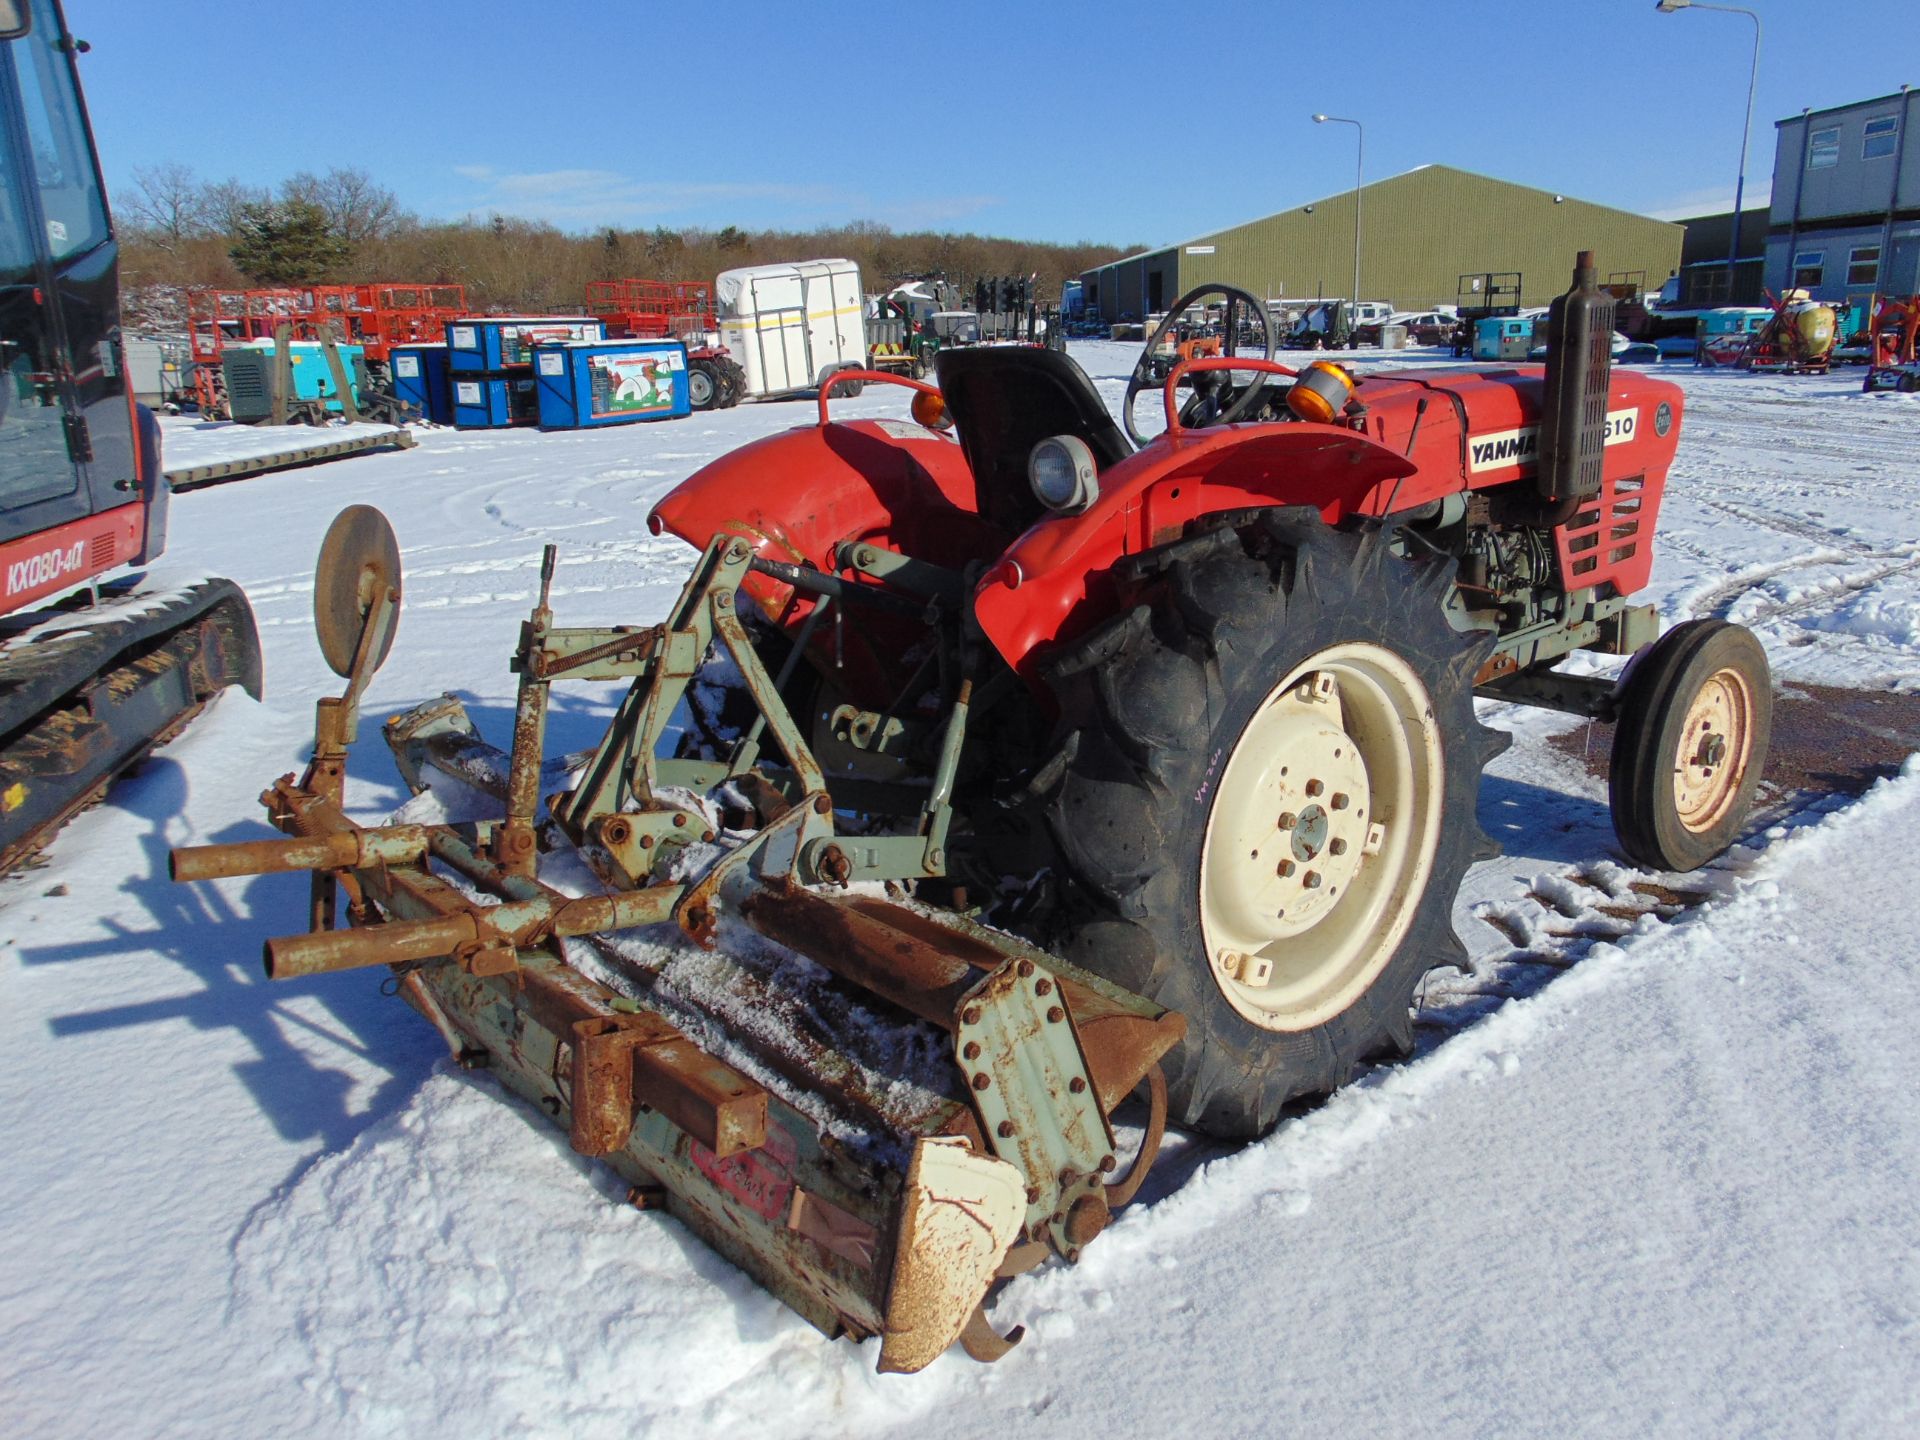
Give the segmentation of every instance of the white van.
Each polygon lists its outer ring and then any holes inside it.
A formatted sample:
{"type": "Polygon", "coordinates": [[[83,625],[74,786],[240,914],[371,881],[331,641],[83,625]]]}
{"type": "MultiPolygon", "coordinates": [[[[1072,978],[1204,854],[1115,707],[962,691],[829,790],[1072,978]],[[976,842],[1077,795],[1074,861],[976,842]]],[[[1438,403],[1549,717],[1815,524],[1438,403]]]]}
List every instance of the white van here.
{"type": "Polygon", "coordinates": [[[753,398],[784,396],[816,389],[833,372],[867,365],[867,341],[860,273],[855,263],[841,258],[739,268],[723,272],[716,278],[715,299],[720,341],[745,371],[745,396],[753,398]]]}

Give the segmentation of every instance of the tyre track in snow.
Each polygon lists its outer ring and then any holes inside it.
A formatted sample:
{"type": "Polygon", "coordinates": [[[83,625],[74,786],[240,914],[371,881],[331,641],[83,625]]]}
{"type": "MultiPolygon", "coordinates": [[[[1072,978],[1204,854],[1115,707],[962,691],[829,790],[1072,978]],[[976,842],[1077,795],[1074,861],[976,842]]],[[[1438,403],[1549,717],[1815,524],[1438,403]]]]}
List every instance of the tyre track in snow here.
{"type": "Polygon", "coordinates": [[[1687,497],[1692,503],[1714,510],[1746,524],[1795,538],[1807,540],[1818,547],[1843,549],[1862,555],[1872,554],[1874,548],[1870,543],[1852,537],[1850,532],[1836,530],[1805,519],[1696,494],[1687,497]]]}
{"type": "Polygon", "coordinates": [[[1920,546],[1908,544],[1884,551],[1865,550],[1810,556],[1759,566],[1738,573],[1687,597],[1683,603],[1686,618],[1727,618],[1743,599],[1766,581],[1804,571],[1867,560],[1875,562],[1871,568],[1838,577],[1820,584],[1812,594],[1795,595],[1775,601],[1758,601],[1739,618],[1749,627],[1809,612],[1828,602],[1863,592],[1893,576],[1920,568],[1920,546]]]}

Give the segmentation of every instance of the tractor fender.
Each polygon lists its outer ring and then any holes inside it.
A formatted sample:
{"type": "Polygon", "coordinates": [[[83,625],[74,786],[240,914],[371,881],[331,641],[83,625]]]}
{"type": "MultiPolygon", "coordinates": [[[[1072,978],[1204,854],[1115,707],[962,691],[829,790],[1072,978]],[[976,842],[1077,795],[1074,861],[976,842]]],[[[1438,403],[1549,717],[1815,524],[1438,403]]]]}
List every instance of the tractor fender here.
{"type": "MultiPolygon", "coordinates": [[[[972,478],[958,444],[945,435],[910,422],[862,420],[796,428],[747,444],[708,463],[659,499],[647,519],[652,534],[671,532],[701,549],[719,532],[737,533],[753,540],[767,558],[831,569],[833,547],[846,540],[880,540],[933,563],[959,566],[983,553],[995,554],[1005,542],[978,515],[972,478]]],[[[789,594],[789,588],[755,574],[746,584],[789,594]]]]}
{"type": "Polygon", "coordinates": [[[982,578],[975,590],[975,614],[981,629],[1011,667],[1037,686],[1036,663],[1049,645],[1074,639],[1130,603],[1129,585],[1113,573],[1116,562],[1181,536],[1191,521],[1216,512],[1281,505],[1313,505],[1331,525],[1354,513],[1383,513],[1394,501],[1394,491],[1420,468],[1402,454],[1351,430],[1322,424],[1228,426],[1162,438],[1105,472],[1096,502],[1081,514],[1047,517],[1024,532],[982,578]]]}
{"type": "MultiPolygon", "coordinates": [[[[1010,536],[979,516],[972,476],[959,445],[946,435],[906,421],[860,420],[797,428],[758,440],[709,462],[657,502],[647,520],[652,534],[670,532],[702,549],[718,534],[739,534],[765,559],[835,571],[834,548],[841,543],[867,541],[954,569],[1000,553],[1010,536]]],[[[883,704],[906,677],[900,670],[914,634],[886,618],[862,613],[837,636],[819,635],[814,644],[826,647],[837,682],[848,697],[883,704]]],[[[753,572],[741,584],[765,616],[792,632],[812,610],[813,600],[771,576],[753,572]]]]}

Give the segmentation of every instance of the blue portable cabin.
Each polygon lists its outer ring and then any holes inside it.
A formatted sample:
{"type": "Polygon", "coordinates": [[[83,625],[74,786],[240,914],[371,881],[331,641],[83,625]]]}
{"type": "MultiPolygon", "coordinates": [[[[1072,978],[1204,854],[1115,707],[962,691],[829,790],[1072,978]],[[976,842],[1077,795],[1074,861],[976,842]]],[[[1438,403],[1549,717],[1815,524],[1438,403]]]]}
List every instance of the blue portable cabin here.
{"type": "MultiPolygon", "coordinates": [[[[1476,321],[1472,353],[1473,359],[1487,361],[1524,361],[1533,344],[1535,317],[1495,316],[1476,321]]],[[[1538,317],[1542,320],[1541,333],[1545,334],[1544,317],[1538,317]]]]}
{"type": "Polygon", "coordinates": [[[686,347],[678,341],[628,339],[547,344],[535,348],[534,363],[539,422],[543,429],[586,428],[688,416],[691,412],[686,347]]]}
{"type": "Polygon", "coordinates": [[[447,347],[443,344],[417,344],[392,348],[390,352],[389,369],[395,394],[400,400],[416,409],[424,420],[437,424],[452,424],[454,420],[447,347]]]}
{"type": "Polygon", "coordinates": [[[538,421],[538,408],[533,375],[530,371],[509,375],[476,375],[450,374],[453,423],[459,428],[500,428],[535,425],[538,421]]]}
{"type": "Polygon", "coordinates": [[[446,323],[446,338],[450,370],[457,372],[489,372],[531,368],[533,347],[537,344],[605,339],[604,322],[596,317],[570,316],[484,316],[462,317],[446,323]]]}

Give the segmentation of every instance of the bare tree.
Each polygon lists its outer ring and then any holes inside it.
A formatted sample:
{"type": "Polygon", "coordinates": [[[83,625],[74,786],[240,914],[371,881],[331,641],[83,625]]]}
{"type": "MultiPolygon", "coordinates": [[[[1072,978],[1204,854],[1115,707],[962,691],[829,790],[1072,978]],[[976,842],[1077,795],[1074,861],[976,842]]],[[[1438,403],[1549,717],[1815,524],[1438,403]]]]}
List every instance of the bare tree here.
{"type": "Polygon", "coordinates": [[[402,210],[397,196],[361,169],[335,167],[322,176],[303,171],[289,178],[282,186],[282,199],[311,203],[324,212],[334,233],[353,247],[390,236],[410,218],[402,210]]]}
{"type": "Polygon", "coordinates": [[[220,182],[206,185],[202,192],[207,222],[213,231],[226,236],[233,236],[239,232],[248,208],[268,203],[272,197],[264,187],[249,185],[235,178],[220,182]]]}
{"type": "Polygon", "coordinates": [[[186,241],[211,233],[211,225],[206,190],[189,166],[172,163],[149,167],[135,167],[132,188],[120,196],[120,208],[131,225],[142,231],[158,249],[176,253],[186,241]]]}

